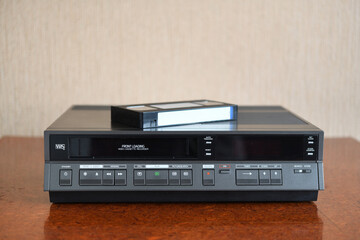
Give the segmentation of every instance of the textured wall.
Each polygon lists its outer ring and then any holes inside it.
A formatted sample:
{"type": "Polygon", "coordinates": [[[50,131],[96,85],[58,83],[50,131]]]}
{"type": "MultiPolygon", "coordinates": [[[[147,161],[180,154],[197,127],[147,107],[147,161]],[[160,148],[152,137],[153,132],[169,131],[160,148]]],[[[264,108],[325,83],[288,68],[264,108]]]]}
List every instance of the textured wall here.
{"type": "Polygon", "coordinates": [[[265,104],[280,104],[290,109],[325,130],[327,136],[353,136],[360,140],[360,1],[339,1],[335,0],[313,1],[296,0],[262,1],[258,0],[236,1],[183,0],[179,1],[95,1],[87,0],[80,1],[30,0],[24,1],[0,0],[0,135],[41,135],[44,129],[72,104],[120,104],[205,98],[214,99],[246,105],[265,104]]]}

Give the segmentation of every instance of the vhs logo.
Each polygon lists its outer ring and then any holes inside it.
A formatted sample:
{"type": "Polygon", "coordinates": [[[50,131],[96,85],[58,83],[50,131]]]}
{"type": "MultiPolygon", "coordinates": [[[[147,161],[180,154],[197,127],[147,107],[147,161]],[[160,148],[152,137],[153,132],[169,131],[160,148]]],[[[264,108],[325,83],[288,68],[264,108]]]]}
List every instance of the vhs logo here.
{"type": "Polygon", "coordinates": [[[55,144],[55,149],[58,150],[65,150],[65,144],[55,144]]]}

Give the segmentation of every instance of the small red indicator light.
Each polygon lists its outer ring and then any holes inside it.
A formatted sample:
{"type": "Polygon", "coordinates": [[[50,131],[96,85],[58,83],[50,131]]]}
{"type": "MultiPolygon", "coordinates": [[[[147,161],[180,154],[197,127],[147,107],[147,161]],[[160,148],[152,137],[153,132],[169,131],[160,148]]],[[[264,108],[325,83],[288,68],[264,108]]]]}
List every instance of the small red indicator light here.
{"type": "Polygon", "coordinates": [[[207,175],[210,175],[210,172],[207,172],[207,175]]]}

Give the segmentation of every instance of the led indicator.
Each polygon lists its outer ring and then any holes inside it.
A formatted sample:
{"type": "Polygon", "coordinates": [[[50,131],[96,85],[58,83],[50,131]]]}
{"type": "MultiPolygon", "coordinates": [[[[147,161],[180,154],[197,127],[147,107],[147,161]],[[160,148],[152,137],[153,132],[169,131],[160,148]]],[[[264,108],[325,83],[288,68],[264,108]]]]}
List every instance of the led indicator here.
{"type": "Polygon", "coordinates": [[[154,176],[159,176],[161,174],[158,172],[153,173],[156,175],[154,176]]]}
{"type": "Polygon", "coordinates": [[[210,172],[207,172],[207,175],[210,175],[210,172]]]}

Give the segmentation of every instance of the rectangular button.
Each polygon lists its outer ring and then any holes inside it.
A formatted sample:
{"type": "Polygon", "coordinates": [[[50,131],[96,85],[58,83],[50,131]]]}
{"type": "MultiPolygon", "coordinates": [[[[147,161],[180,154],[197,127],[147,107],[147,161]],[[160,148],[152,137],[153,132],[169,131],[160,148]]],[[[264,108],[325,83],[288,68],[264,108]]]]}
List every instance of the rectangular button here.
{"type": "Polygon", "coordinates": [[[202,177],[203,178],[202,181],[204,186],[214,186],[215,184],[215,170],[211,169],[213,170],[203,170],[202,177]]]}
{"type": "Polygon", "coordinates": [[[311,169],[294,169],[294,173],[311,173],[311,169]]]}
{"type": "Polygon", "coordinates": [[[239,185],[259,185],[259,176],[258,176],[259,171],[257,170],[236,170],[236,184],[239,185]]]}
{"type": "Polygon", "coordinates": [[[127,173],[126,170],[116,170],[115,173],[115,185],[124,185],[128,184],[126,182],[127,177],[126,174],[127,173]]]}
{"type": "Polygon", "coordinates": [[[80,170],[80,185],[101,185],[102,183],[102,170],[80,170]]]}
{"type": "Polygon", "coordinates": [[[221,174],[230,174],[230,169],[220,169],[219,172],[221,174]]]}
{"type": "Polygon", "coordinates": [[[105,185],[114,185],[114,170],[103,170],[103,179],[102,184],[105,185]]]}
{"type": "Polygon", "coordinates": [[[180,170],[169,170],[169,185],[180,185],[180,170]]]}
{"type": "Polygon", "coordinates": [[[155,185],[153,186],[160,185],[168,185],[168,170],[146,170],[146,175],[145,184],[148,185],[155,185]]]}
{"type": "Polygon", "coordinates": [[[282,184],[282,171],[280,170],[271,170],[271,184],[282,184]]]}
{"type": "Polygon", "coordinates": [[[270,170],[259,170],[259,173],[260,185],[266,185],[270,184],[270,170]]]}
{"type": "Polygon", "coordinates": [[[181,185],[192,185],[192,170],[181,170],[181,185]]]}
{"type": "Polygon", "coordinates": [[[145,170],[134,170],[134,185],[145,185],[145,170]]]}
{"type": "Polygon", "coordinates": [[[59,185],[62,186],[71,186],[72,184],[72,170],[60,170],[59,181],[59,185]]]}

